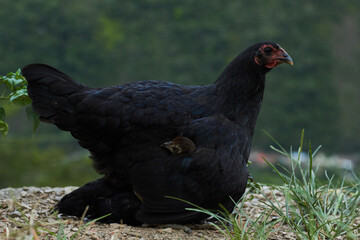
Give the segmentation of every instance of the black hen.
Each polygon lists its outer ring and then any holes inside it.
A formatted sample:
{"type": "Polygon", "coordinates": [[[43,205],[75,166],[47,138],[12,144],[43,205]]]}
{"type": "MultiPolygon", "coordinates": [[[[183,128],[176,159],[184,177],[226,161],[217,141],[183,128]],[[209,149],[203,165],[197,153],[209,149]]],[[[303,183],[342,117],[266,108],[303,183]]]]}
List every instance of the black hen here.
{"type": "Polygon", "coordinates": [[[152,223],[181,223],[194,222],[207,217],[199,213],[184,210],[188,205],[183,202],[166,197],[170,196],[186,200],[206,208],[217,209],[220,203],[230,211],[234,205],[231,199],[238,200],[244,193],[248,177],[247,161],[255,125],[262,101],[265,81],[265,74],[280,63],[292,63],[292,59],[278,44],[271,42],[261,42],[248,48],[235,58],[221,74],[214,84],[205,86],[184,86],[167,82],[155,81],[145,81],[104,88],[90,88],[76,82],[72,78],[53,68],[42,64],[33,64],[23,67],[22,73],[28,82],[28,91],[34,110],[39,114],[42,121],[55,124],[60,129],[71,132],[81,146],[89,150],[94,161],[94,166],[104,177],[88,184],[63,197],[56,207],[62,213],[81,216],[86,206],[90,207],[88,213],[89,217],[98,217],[108,213],[113,214],[105,220],[111,222],[122,221],[129,224],[152,223]],[[165,142],[180,136],[189,138],[197,148],[188,155],[173,154],[160,146],[165,142]]]}

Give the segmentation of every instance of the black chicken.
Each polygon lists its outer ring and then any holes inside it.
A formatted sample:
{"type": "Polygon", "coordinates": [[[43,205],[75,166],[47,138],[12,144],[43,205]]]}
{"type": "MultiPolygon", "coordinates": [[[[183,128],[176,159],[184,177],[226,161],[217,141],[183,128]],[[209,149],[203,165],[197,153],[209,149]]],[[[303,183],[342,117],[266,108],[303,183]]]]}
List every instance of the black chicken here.
{"type": "Polygon", "coordinates": [[[265,74],[281,63],[293,64],[292,59],[279,45],[273,42],[261,42],[249,47],[233,60],[220,75],[214,84],[205,86],[186,86],[160,81],[145,81],[104,88],[89,88],[54,68],[41,64],[33,64],[23,67],[22,73],[28,82],[28,93],[32,100],[32,106],[43,122],[52,123],[62,130],[69,131],[78,141],[81,146],[89,150],[94,161],[94,168],[105,177],[88,184],[63,197],[56,207],[60,213],[81,216],[88,204],[88,216],[93,218],[112,213],[105,221],[112,222],[122,221],[129,224],[154,223],[185,223],[198,221],[206,217],[202,214],[184,209],[189,206],[182,201],[167,197],[169,196],[185,200],[209,209],[218,209],[220,203],[230,211],[234,205],[232,200],[238,200],[244,193],[248,177],[247,162],[256,121],[262,101],[265,82],[265,74]],[[196,145],[196,149],[188,156],[173,154],[160,145],[180,136],[188,138],[196,145]]]}

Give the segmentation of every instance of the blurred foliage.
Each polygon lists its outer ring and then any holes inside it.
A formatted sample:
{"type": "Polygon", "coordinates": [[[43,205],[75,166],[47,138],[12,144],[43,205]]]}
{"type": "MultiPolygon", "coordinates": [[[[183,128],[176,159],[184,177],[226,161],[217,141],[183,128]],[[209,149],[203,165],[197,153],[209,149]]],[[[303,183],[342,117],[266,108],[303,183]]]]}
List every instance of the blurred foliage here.
{"type": "MultiPolygon", "coordinates": [[[[27,83],[25,79],[21,74],[20,68],[16,73],[11,72],[4,76],[0,76],[0,90],[2,90],[2,94],[0,96],[0,101],[5,101],[13,104],[22,106],[26,106],[26,115],[28,119],[32,124],[33,128],[33,131],[35,131],[40,123],[38,115],[35,112],[29,105],[32,102],[27,93],[27,83]]],[[[0,133],[3,137],[8,133],[9,127],[5,121],[6,113],[4,108],[0,106],[0,133]]]]}
{"type": "MultiPolygon", "coordinates": [[[[7,20],[0,22],[0,51],[3,55],[0,67],[0,76],[30,63],[41,62],[54,66],[76,79],[90,86],[105,86],[147,79],[163,80],[184,84],[209,84],[214,82],[227,63],[248,46],[258,41],[271,40],[278,42],[294,58],[294,68],[280,66],[268,75],[264,101],[255,133],[253,147],[267,150],[271,140],[260,130],[264,129],[274,136],[284,145],[296,145],[298,134],[304,127],[314,145],[324,145],[323,150],[328,153],[341,152],[360,152],[360,97],[358,93],[360,68],[360,16],[358,12],[360,5],[358,0],[340,1],[311,0],[298,1],[278,0],[264,1],[202,0],[166,1],[154,0],[120,1],[110,0],[98,1],[94,0],[82,1],[59,0],[47,1],[34,0],[20,1],[0,0],[0,18],[7,20]]],[[[23,111],[0,102],[0,106],[7,111],[6,119],[11,129],[9,137],[34,143],[33,147],[39,147],[39,155],[46,159],[47,149],[42,149],[31,136],[23,111]]],[[[44,127],[34,138],[46,139],[49,134],[60,133],[53,127],[44,127]]],[[[20,156],[11,158],[21,163],[29,161],[29,157],[20,156]]],[[[10,142],[2,141],[1,149],[14,149],[10,142]]],[[[0,152],[0,166],[9,157],[0,152]]],[[[75,144],[74,140],[67,136],[64,141],[75,144]]],[[[0,122],[6,117],[0,113],[0,122]]]]}
{"type": "Polygon", "coordinates": [[[32,139],[9,139],[7,136],[0,144],[1,161],[0,176],[0,188],[11,186],[14,187],[20,187],[24,185],[47,186],[58,187],[72,185],[82,185],[89,181],[96,179],[98,176],[91,167],[91,160],[87,157],[88,153],[86,151],[76,152],[69,154],[66,152],[66,148],[61,148],[55,145],[44,144],[32,139]]]}

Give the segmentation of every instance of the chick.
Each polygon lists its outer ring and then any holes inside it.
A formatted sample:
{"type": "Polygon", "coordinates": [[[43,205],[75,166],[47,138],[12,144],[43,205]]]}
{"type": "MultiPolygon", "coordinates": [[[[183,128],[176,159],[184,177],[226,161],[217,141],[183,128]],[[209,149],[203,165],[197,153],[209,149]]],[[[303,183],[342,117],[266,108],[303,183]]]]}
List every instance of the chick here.
{"type": "Polygon", "coordinates": [[[170,151],[172,154],[177,155],[191,155],[195,152],[196,148],[196,146],[192,140],[186,137],[177,137],[169,141],[164,143],[160,145],[162,147],[170,151]]]}

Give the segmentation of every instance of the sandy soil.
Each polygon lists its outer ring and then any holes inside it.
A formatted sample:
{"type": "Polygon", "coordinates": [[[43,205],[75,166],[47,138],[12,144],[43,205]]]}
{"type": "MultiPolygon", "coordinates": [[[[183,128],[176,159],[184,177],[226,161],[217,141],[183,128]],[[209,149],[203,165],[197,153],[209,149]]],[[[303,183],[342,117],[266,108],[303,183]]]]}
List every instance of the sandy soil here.
{"type": "MultiPolygon", "coordinates": [[[[51,208],[60,200],[62,196],[76,189],[76,187],[55,188],[45,187],[41,188],[33,187],[14,188],[9,188],[0,190],[0,239],[69,239],[77,232],[75,239],[89,239],[93,240],[102,239],[109,239],[113,240],[122,239],[141,239],[145,240],[150,239],[227,239],[224,235],[206,222],[201,225],[187,225],[191,230],[191,234],[174,226],[140,227],[134,227],[123,224],[112,223],[114,224],[93,223],[81,229],[87,223],[78,218],[62,217],[50,214],[51,208]],[[58,238],[62,235],[67,238],[58,238]]],[[[249,194],[247,200],[242,208],[251,218],[255,219],[262,213],[261,202],[265,198],[260,194],[249,194]]],[[[286,227],[287,226],[275,225],[274,232],[270,234],[268,239],[296,239],[295,234],[290,232],[286,227]]],[[[276,190],[271,190],[267,187],[263,187],[262,192],[270,198],[275,198],[279,201],[283,201],[284,197],[282,193],[276,190]]],[[[276,219],[275,214],[272,218],[276,219]]]]}

